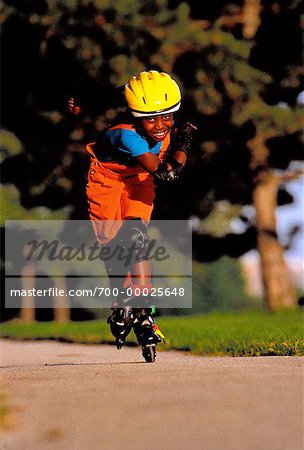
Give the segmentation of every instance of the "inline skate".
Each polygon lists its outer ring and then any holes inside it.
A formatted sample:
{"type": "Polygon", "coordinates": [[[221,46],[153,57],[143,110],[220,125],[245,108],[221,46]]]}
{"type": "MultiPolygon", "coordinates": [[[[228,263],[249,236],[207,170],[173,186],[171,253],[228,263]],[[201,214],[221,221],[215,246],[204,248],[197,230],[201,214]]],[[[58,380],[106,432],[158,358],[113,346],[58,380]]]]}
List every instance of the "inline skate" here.
{"type": "Polygon", "coordinates": [[[134,319],[134,315],[131,307],[125,307],[123,308],[112,308],[113,311],[111,315],[108,317],[107,322],[110,326],[111,332],[115,338],[115,345],[119,351],[123,346],[125,344],[126,338],[129,334],[132,328],[134,319]]]}
{"type": "Polygon", "coordinates": [[[154,363],[156,356],[156,345],[166,338],[164,336],[161,332],[155,322],[151,314],[153,310],[149,309],[141,309],[134,313],[135,314],[134,318],[133,327],[135,333],[138,341],[142,348],[142,355],[147,363],[154,363]]]}

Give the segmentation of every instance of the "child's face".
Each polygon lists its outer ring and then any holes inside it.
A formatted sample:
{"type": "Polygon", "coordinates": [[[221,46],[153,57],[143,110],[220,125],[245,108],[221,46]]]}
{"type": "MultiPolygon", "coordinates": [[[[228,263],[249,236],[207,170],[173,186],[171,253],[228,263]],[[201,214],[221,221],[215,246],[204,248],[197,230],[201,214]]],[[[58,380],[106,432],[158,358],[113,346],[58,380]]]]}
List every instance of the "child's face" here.
{"type": "Polygon", "coordinates": [[[157,116],[153,116],[142,119],[142,124],[145,131],[147,135],[153,139],[154,141],[159,142],[163,141],[168,133],[169,133],[173,126],[173,114],[171,113],[157,116]]]}

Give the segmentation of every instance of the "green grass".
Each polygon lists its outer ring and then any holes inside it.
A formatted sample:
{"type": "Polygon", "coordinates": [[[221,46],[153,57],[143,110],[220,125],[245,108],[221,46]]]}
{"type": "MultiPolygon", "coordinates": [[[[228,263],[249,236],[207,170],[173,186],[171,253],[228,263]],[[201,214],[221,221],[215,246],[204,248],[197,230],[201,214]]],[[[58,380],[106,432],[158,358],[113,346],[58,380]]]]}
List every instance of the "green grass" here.
{"type": "Polygon", "coordinates": [[[273,314],[267,314],[262,312],[230,313],[213,313],[203,316],[194,316],[187,318],[171,318],[159,320],[159,324],[167,333],[170,348],[189,350],[197,354],[204,355],[256,356],[276,355],[287,356],[304,354],[304,333],[303,324],[304,314],[298,311],[286,311],[273,314]]]}
{"type": "Polygon", "coordinates": [[[8,427],[9,423],[9,419],[10,409],[8,405],[7,395],[1,390],[0,393],[0,431],[3,429],[8,427]]]}
{"type": "MultiPolygon", "coordinates": [[[[271,315],[263,312],[221,313],[182,317],[158,317],[157,322],[166,337],[166,345],[162,344],[158,347],[168,351],[174,349],[188,351],[201,355],[259,356],[270,355],[290,356],[295,355],[304,355],[304,332],[303,325],[304,313],[299,311],[280,311],[271,315]]],[[[14,321],[1,324],[1,336],[13,339],[54,339],[69,342],[86,343],[90,344],[114,342],[105,321],[73,322],[63,324],[51,322],[44,323],[24,324],[14,321]]],[[[132,333],[127,341],[135,343],[135,338],[132,333]]]]}

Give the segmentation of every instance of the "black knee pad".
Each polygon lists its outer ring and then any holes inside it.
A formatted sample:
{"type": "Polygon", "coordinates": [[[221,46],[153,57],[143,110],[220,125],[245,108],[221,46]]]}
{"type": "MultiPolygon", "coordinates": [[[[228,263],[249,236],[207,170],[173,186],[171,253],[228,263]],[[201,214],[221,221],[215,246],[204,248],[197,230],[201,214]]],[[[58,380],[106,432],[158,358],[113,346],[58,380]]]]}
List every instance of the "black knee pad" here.
{"type": "Polygon", "coordinates": [[[135,264],[147,259],[147,252],[149,243],[146,231],[146,227],[141,219],[128,219],[130,220],[125,220],[115,238],[103,246],[103,259],[107,273],[110,279],[111,287],[121,289],[124,285],[125,278],[131,267],[135,264]]]}
{"type": "Polygon", "coordinates": [[[149,242],[148,237],[146,231],[146,226],[140,218],[131,219],[125,220],[115,239],[113,243],[122,248],[125,261],[128,261],[130,265],[143,261],[147,259],[147,253],[149,242]]]}

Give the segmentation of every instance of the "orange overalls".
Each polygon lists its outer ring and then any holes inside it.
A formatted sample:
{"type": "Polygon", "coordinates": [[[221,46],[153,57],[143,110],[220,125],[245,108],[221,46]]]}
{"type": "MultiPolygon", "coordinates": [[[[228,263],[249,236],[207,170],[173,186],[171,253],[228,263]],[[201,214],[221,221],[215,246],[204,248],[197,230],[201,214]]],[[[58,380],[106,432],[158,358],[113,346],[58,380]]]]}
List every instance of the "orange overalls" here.
{"type": "MultiPolygon", "coordinates": [[[[95,143],[90,143],[85,147],[91,156],[91,163],[89,172],[86,192],[89,205],[89,214],[97,240],[103,245],[115,237],[124,219],[128,217],[140,218],[147,222],[149,222],[153,208],[153,203],[155,195],[154,188],[153,176],[138,164],[128,167],[115,161],[107,162],[100,162],[94,152],[94,147],[95,143]]],[[[170,135],[168,134],[162,143],[160,151],[158,155],[159,159],[163,159],[170,142],[170,135]]],[[[134,130],[133,125],[121,124],[118,127],[129,130],[134,130]]]]}

